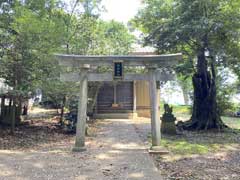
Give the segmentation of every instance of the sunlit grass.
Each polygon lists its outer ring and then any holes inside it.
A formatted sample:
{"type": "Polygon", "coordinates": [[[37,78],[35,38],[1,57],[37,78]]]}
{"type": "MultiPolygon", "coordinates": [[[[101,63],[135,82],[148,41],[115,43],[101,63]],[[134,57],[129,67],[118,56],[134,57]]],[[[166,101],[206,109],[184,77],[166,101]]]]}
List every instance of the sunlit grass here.
{"type": "MultiPolygon", "coordinates": [[[[207,154],[212,153],[222,152],[230,150],[235,150],[239,148],[239,143],[238,141],[240,137],[240,133],[234,133],[228,132],[224,133],[220,133],[216,135],[213,133],[207,133],[206,136],[203,132],[201,133],[193,133],[189,132],[187,135],[169,136],[164,135],[161,140],[161,146],[166,149],[171,153],[165,157],[167,157],[167,159],[173,159],[171,160],[187,157],[189,157],[193,155],[203,155],[207,154]]],[[[149,133],[149,139],[151,142],[151,136],[149,133]]]]}
{"type": "MultiPolygon", "coordinates": [[[[173,113],[177,118],[179,120],[189,120],[191,116],[191,106],[184,106],[174,105],[172,106],[173,108],[173,113]]],[[[222,116],[222,119],[226,125],[228,125],[230,128],[235,129],[240,129],[240,117],[230,117],[222,116]]],[[[164,109],[163,104],[161,104],[160,109],[160,114],[162,114],[164,113],[164,109]]]]}
{"type": "MultiPolygon", "coordinates": [[[[222,119],[226,125],[233,129],[231,129],[221,132],[214,131],[210,132],[191,132],[185,131],[182,135],[170,136],[163,135],[161,141],[161,145],[169,151],[172,155],[177,156],[185,157],[193,155],[201,155],[223,151],[230,150],[239,147],[240,141],[239,143],[240,137],[240,118],[230,117],[222,117],[222,119]]],[[[178,120],[188,120],[190,117],[190,111],[188,106],[177,106],[177,109],[175,106],[175,115],[178,120]]],[[[151,134],[148,135],[149,141],[151,141],[151,134]]]]}
{"type": "Polygon", "coordinates": [[[222,117],[222,118],[224,122],[225,124],[226,122],[226,126],[227,125],[231,128],[236,129],[240,129],[240,118],[238,117],[234,118],[236,117],[222,117]]]}
{"type": "MultiPolygon", "coordinates": [[[[175,114],[186,115],[190,115],[191,113],[191,106],[183,105],[179,106],[181,105],[171,105],[169,106],[173,107],[173,114],[177,115],[175,114]]],[[[164,112],[164,104],[160,104],[160,114],[163,114],[164,112]]]]}
{"type": "Polygon", "coordinates": [[[161,141],[161,145],[171,151],[172,153],[180,155],[193,154],[205,154],[209,152],[209,147],[206,145],[199,144],[195,143],[194,144],[187,141],[185,139],[171,140],[163,138],[161,141]]]}
{"type": "Polygon", "coordinates": [[[209,153],[214,153],[219,151],[223,149],[229,149],[229,146],[234,146],[238,144],[237,139],[233,139],[229,138],[231,136],[225,136],[225,134],[222,134],[218,136],[212,136],[209,134],[205,136],[201,134],[194,133],[189,135],[187,136],[189,137],[168,137],[166,136],[162,137],[161,144],[163,147],[167,149],[172,153],[176,155],[182,155],[186,156],[191,155],[201,155],[209,153]]]}
{"type": "Polygon", "coordinates": [[[237,118],[223,117],[223,121],[231,128],[233,128],[233,130],[229,130],[224,132],[218,133],[220,132],[186,132],[182,135],[172,136],[163,136],[160,144],[171,152],[177,155],[191,155],[196,154],[200,155],[209,153],[213,152],[217,152],[221,150],[226,150],[236,145],[239,145],[240,133],[239,128],[240,130],[240,118],[237,118]]]}

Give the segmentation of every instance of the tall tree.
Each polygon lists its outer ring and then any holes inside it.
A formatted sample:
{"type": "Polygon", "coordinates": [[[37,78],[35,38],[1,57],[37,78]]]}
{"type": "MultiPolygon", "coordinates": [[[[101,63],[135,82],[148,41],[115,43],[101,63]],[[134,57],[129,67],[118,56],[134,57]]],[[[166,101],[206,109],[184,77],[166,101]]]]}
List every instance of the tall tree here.
{"type": "MultiPolygon", "coordinates": [[[[88,27],[96,22],[100,8],[99,8],[101,0],[71,0],[69,1],[62,1],[58,4],[62,5],[54,12],[56,23],[61,24],[62,36],[60,39],[62,47],[58,49],[58,53],[71,54],[86,54],[86,50],[91,40],[89,34],[91,35],[93,30],[88,27]],[[81,39],[78,38],[81,37],[81,39]]],[[[77,89],[75,83],[66,83],[60,81],[59,76],[61,69],[57,65],[52,66],[51,77],[46,80],[41,86],[44,93],[45,99],[49,99],[57,104],[61,105],[60,119],[60,123],[62,123],[64,112],[65,107],[67,103],[67,99],[71,98],[72,96],[76,96],[76,91],[77,89]]]]}
{"type": "Polygon", "coordinates": [[[12,87],[12,91],[8,93],[11,94],[13,103],[13,110],[16,106],[21,112],[22,100],[24,96],[28,96],[30,92],[32,92],[37,84],[45,79],[51,71],[51,66],[54,63],[50,57],[52,53],[56,51],[61,44],[60,44],[62,33],[61,27],[54,19],[54,10],[56,1],[52,0],[42,0],[37,3],[32,0],[26,1],[1,1],[0,8],[0,37],[1,35],[0,44],[0,77],[4,79],[6,84],[12,87]]]}
{"type": "Polygon", "coordinates": [[[145,42],[154,46],[157,47],[159,52],[165,52],[182,51],[184,54],[184,58],[192,61],[193,71],[193,76],[192,78],[194,90],[194,102],[191,120],[184,124],[184,129],[223,129],[225,126],[221,120],[217,104],[216,97],[217,92],[216,85],[216,65],[222,66],[228,63],[231,57],[237,58],[237,54],[229,49],[233,48],[239,52],[240,5],[240,1],[236,0],[215,0],[211,1],[205,0],[194,0],[190,1],[186,0],[145,0],[145,7],[140,11],[134,21],[139,28],[149,35],[146,37],[145,42]],[[193,59],[192,57],[197,57],[193,59]]]}

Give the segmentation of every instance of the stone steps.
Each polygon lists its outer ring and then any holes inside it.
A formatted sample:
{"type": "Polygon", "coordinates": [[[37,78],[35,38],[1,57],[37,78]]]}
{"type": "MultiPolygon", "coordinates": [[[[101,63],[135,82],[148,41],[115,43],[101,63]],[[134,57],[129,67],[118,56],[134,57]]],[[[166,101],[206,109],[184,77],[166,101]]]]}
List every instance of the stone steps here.
{"type": "Polygon", "coordinates": [[[132,119],[136,117],[137,117],[137,113],[100,113],[98,114],[94,114],[93,118],[94,117],[96,119],[132,119]]]}

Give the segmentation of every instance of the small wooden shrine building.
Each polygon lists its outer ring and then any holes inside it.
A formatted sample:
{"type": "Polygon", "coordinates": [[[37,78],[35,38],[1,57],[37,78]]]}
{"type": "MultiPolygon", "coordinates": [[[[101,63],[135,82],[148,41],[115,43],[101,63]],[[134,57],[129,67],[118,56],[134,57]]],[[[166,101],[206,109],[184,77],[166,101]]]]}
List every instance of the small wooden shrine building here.
{"type": "MultiPolygon", "coordinates": [[[[98,118],[115,118],[113,117],[120,118],[132,118],[133,116],[146,117],[150,117],[150,108],[149,85],[148,81],[143,81],[123,82],[119,81],[117,82],[104,82],[99,91],[96,104],[94,111],[94,116],[98,118]]],[[[158,101],[160,101],[159,88],[158,86],[158,101]]]]}

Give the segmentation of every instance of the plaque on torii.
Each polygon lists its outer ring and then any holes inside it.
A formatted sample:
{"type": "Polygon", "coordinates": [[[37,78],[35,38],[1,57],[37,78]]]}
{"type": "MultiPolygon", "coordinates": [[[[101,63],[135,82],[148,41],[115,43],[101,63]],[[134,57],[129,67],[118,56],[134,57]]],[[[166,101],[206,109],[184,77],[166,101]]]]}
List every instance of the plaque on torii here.
{"type": "Polygon", "coordinates": [[[85,127],[87,115],[86,116],[87,108],[87,95],[88,81],[149,81],[149,87],[151,110],[151,122],[152,144],[152,149],[157,149],[160,144],[161,137],[160,126],[160,117],[158,117],[158,108],[159,102],[157,102],[157,88],[156,81],[164,81],[173,80],[174,76],[173,71],[169,70],[179,62],[182,58],[182,53],[177,54],[159,55],[135,55],[117,56],[119,55],[109,56],[104,55],[98,56],[92,56],[60,54],[56,55],[60,65],[74,69],[78,69],[77,72],[62,73],[60,78],[63,81],[80,82],[78,113],[78,119],[76,133],[76,137],[75,146],[72,151],[81,151],[85,150],[85,127]],[[148,71],[145,73],[128,73],[124,71],[126,67],[144,67],[148,71]],[[112,72],[101,73],[93,72],[93,70],[100,66],[104,66],[112,68],[112,72]]]}
{"type": "Polygon", "coordinates": [[[114,69],[113,74],[113,79],[116,80],[122,80],[123,78],[123,73],[124,73],[123,69],[124,65],[123,67],[123,62],[121,61],[114,61],[113,64],[113,71],[114,69]]]}

